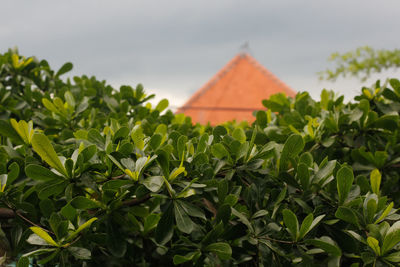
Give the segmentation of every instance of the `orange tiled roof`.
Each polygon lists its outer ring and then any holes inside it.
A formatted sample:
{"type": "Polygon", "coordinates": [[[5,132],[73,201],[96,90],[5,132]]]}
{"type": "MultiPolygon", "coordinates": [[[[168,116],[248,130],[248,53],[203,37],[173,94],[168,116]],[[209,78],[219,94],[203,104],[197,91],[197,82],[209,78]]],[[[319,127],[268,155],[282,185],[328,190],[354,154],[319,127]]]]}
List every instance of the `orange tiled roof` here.
{"type": "Polygon", "coordinates": [[[297,94],[270,72],[261,65],[252,57],[248,54],[243,53],[236,56],[224,67],[206,84],[201,88],[181,107],[176,111],[191,117],[193,122],[205,124],[209,122],[213,125],[232,120],[240,121],[245,120],[251,122],[255,119],[252,114],[253,110],[265,109],[261,101],[268,98],[273,94],[281,92],[293,97],[297,94]]]}

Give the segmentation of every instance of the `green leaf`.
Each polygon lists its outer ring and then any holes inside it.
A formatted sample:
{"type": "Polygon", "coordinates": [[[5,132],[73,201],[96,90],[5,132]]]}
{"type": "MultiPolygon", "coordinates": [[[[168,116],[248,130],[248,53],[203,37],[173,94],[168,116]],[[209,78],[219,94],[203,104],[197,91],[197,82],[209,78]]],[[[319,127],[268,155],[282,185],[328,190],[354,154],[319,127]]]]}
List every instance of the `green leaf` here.
{"type": "Polygon", "coordinates": [[[166,99],[162,99],[157,105],[155,109],[159,111],[160,112],[161,112],[167,108],[169,104],[169,101],[166,99]]]}
{"type": "Polygon", "coordinates": [[[162,176],[151,176],[143,180],[142,184],[149,190],[154,193],[159,191],[162,187],[163,183],[164,185],[164,180],[162,176]]]}
{"type": "Polygon", "coordinates": [[[73,108],[75,107],[76,103],[75,104],[75,99],[73,95],[70,91],[66,91],[64,94],[64,97],[68,105],[72,107],[73,108]]]}
{"type": "Polygon", "coordinates": [[[17,162],[14,162],[8,167],[9,171],[6,185],[9,185],[13,183],[19,176],[20,172],[20,168],[17,162]]]}
{"type": "Polygon", "coordinates": [[[341,250],[331,238],[327,236],[322,236],[321,238],[317,239],[313,239],[305,240],[305,243],[313,245],[320,248],[326,252],[335,256],[341,256],[342,253],[341,250]]]}
{"type": "Polygon", "coordinates": [[[238,211],[234,208],[231,208],[232,214],[239,218],[239,219],[243,224],[247,226],[251,233],[254,233],[254,228],[250,222],[245,215],[238,211]]]}
{"type": "Polygon", "coordinates": [[[69,241],[74,239],[80,232],[89,227],[90,227],[91,224],[99,218],[94,217],[90,219],[78,227],[79,228],[72,233],[72,234],[67,237],[66,241],[69,241]]]}
{"type": "Polygon", "coordinates": [[[31,120],[28,124],[26,121],[22,120],[21,119],[18,123],[15,119],[11,119],[10,122],[12,126],[26,144],[30,144],[31,142],[32,136],[34,132],[33,128],[33,124],[31,120]]]}
{"type": "Polygon", "coordinates": [[[381,175],[378,169],[374,169],[371,173],[370,176],[370,180],[372,192],[379,196],[380,187],[381,181],[381,175]]]}
{"type": "Polygon", "coordinates": [[[202,209],[194,205],[189,202],[185,201],[176,200],[185,210],[187,214],[192,217],[196,217],[205,220],[207,220],[204,213],[202,209]]]}
{"type": "Polygon", "coordinates": [[[400,263],[400,251],[396,252],[395,252],[388,255],[383,258],[387,260],[388,260],[388,261],[396,263],[400,263]]]}
{"type": "Polygon", "coordinates": [[[157,156],[156,160],[158,164],[161,168],[164,176],[168,181],[169,177],[169,154],[166,152],[162,150],[158,150],[157,152],[157,156]]]}
{"type": "Polygon", "coordinates": [[[131,137],[135,145],[138,149],[143,150],[145,144],[144,143],[144,136],[142,127],[140,125],[136,125],[132,130],[131,135],[131,137]]]}
{"type": "Polygon", "coordinates": [[[321,215],[317,217],[313,220],[313,221],[307,232],[304,234],[306,234],[314,228],[326,215],[321,215]]]}
{"type": "Polygon", "coordinates": [[[349,193],[354,180],[354,177],[353,172],[351,168],[346,166],[342,166],[337,173],[337,186],[339,201],[339,205],[343,204],[345,201],[349,193]]]}
{"type": "Polygon", "coordinates": [[[68,251],[77,259],[83,260],[87,260],[91,259],[91,251],[85,248],[79,247],[68,247],[68,251]]]}
{"type": "Polygon", "coordinates": [[[390,79],[389,82],[393,89],[398,93],[400,93],[400,81],[397,79],[390,79]]]}
{"type": "Polygon", "coordinates": [[[43,184],[45,184],[45,187],[40,190],[38,195],[40,199],[45,199],[53,195],[57,195],[64,191],[68,184],[68,182],[64,181],[60,181],[52,182],[50,183],[49,181],[43,184]]]}
{"type": "Polygon", "coordinates": [[[44,199],[39,202],[39,206],[41,211],[44,216],[45,217],[49,218],[52,213],[53,213],[55,209],[53,201],[52,201],[49,199],[44,199]]]}
{"type": "Polygon", "coordinates": [[[391,131],[395,131],[398,127],[399,116],[397,115],[392,115],[388,114],[380,117],[374,121],[369,125],[367,126],[370,128],[380,128],[391,131]]]}
{"type": "Polygon", "coordinates": [[[17,143],[19,143],[24,142],[17,132],[7,121],[3,120],[0,119],[0,135],[6,137],[10,138],[13,141],[17,143]]]}
{"type": "Polygon", "coordinates": [[[20,258],[19,259],[17,265],[17,267],[29,267],[29,259],[26,257],[22,257],[20,258]]]}
{"type": "Polygon", "coordinates": [[[379,223],[380,222],[389,214],[392,209],[394,205],[394,204],[392,201],[385,209],[379,217],[374,223],[375,224],[379,223]]]}
{"type": "Polygon", "coordinates": [[[209,245],[204,249],[207,251],[217,254],[218,257],[223,260],[229,260],[232,254],[232,250],[229,244],[224,242],[217,242],[209,245]]]}
{"type": "Polygon", "coordinates": [[[32,231],[41,238],[47,243],[52,246],[59,247],[59,246],[48,233],[41,228],[40,227],[32,226],[34,227],[30,227],[31,232],[32,231]]]}
{"type": "Polygon", "coordinates": [[[17,265],[15,266],[18,267],[29,267],[29,259],[26,257],[21,257],[18,261],[17,265]]]}
{"type": "Polygon", "coordinates": [[[160,219],[161,218],[159,214],[151,214],[145,218],[144,223],[144,230],[143,230],[145,234],[156,227],[160,219]]]}
{"type": "Polygon", "coordinates": [[[313,221],[313,215],[311,212],[303,221],[300,228],[299,239],[302,239],[306,234],[309,230],[313,221]]]}
{"type": "Polygon", "coordinates": [[[53,253],[46,257],[41,259],[38,261],[36,262],[40,265],[42,265],[52,260],[60,253],[60,249],[58,249],[60,248],[56,249],[53,253]]]}
{"type": "Polygon", "coordinates": [[[116,191],[122,187],[126,185],[130,184],[132,183],[128,180],[123,180],[119,179],[117,180],[111,180],[104,183],[102,187],[103,190],[111,190],[116,191]]]}
{"type": "Polygon", "coordinates": [[[282,189],[281,189],[279,194],[274,204],[276,206],[285,199],[287,192],[287,186],[286,186],[282,189]]]}
{"type": "Polygon", "coordinates": [[[83,196],[76,196],[71,202],[71,204],[74,208],[79,209],[85,210],[90,209],[98,208],[100,206],[96,202],[87,198],[83,196]]]}
{"type": "Polygon", "coordinates": [[[68,177],[68,175],[64,166],[61,162],[48,138],[44,134],[40,133],[34,133],[32,139],[32,146],[34,150],[45,162],[58,171],[58,172],[66,177],[68,177]]]}
{"type": "Polygon", "coordinates": [[[173,229],[174,223],[174,211],[173,206],[170,202],[168,205],[169,205],[165,212],[163,214],[157,226],[155,236],[156,241],[160,244],[164,244],[168,242],[172,237],[174,228],[173,229]]]}
{"type": "Polygon", "coordinates": [[[379,246],[379,241],[373,237],[372,236],[368,236],[367,238],[367,242],[370,248],[374,251],[377,256],[380,256],[381,254],[381,250],[379,246]]]}
{"type": "Polygon", "coordinates": [[[282,211],[284,224],[286,225],[288,231],[291,235],[293,240],[296,241],[298,240],[299,236],[299,225],[298,220],[296,216],[292,211],[288,209],[285,209],[282,211]]]}
{"type": "Polygon", "coordinates": [[[150,145],[153,150],[156,150],[160,145],[163,138],[161,134],[154,134],[151,138],[149,142],[150,145]]]}
{"type": "Polygon", "coordinates": [[[90,129],[87,135],[87,137],[88,141],[96,145],[98,148],[103,149],[104,149],[105,144],[105,140],[104,138],[97,129],[90,129]]]}
{"type": "MultiPolygon", "coordinates": [[[[49,252],[53,252],[58,250],[58,248],[40,248],[42,249],[38,249],[24,254],[23,255],[22,257],[26,257],[28,258],[32,256],[36,256],[49,253],[49,252]]],[[[32,234],[36,236],[38,235],[32,234]]]]}
{"type": "Polygon", "coordinates": [[[182,232],[189,234],[193,231],[194,225],[193,221],[191,220],[189,216],[186,212],[184,208],[181,206],[179,202],[175,201],[174,202],[174,211],[177,228],[182,232]]]}
{"type": "Polygon", "coordinates": [[[241,128],[236,128],[232,133],[232,137],[239,141],[240,143],[244,143],[246,140],[246,136],[244,130],[241,128]]]}
{"type": "Polygon", "coordinates": [[[336,160],[333,160],[326,163],[326,164],[321,167],[315,175],[313,179],[314,182],[320,184],[322,184],[333,172],[336,166],[336,160]]]}
{"type": "Polygon", "coordinates": [[[258,210],[258,211],[254,213],[251,217],[251,219],[255,219],[261,217],[263,217],[269,214],[270,213],[266,210],[258,210]]]}
{"type": "Polygon", "coordinates": [[[217,211],[216,219],[215,219],[217,223],[222,220],[222,222],[226,225],[228,222],[230,218],[232,210],[231,211],[231,206],[228,204],[224,204],[220,206],[217,211]]]}
{"type": "Polygon", "coordinates": [[[59,111],[57,107],[50,101],[46,98],[42,98],[42,102],[45,107],[49,110],[55,113],[59,113],[59,111]]]}
{"type": "Polygon", "coordinates": [[[227,131],[225,127],[221,125],[216,126],[213,130],[213,135],[216,136],[222,136],[227,134],[227,131]]]}
{"type": "Polygon", "coordinates": [[[297,168],[297,177],[299,181],[300,179],[300,183],[303,189],[306,190],[308,189],[310,182],[310,175],[307,164],[301,163],[300,163],[297,168]]]}
{"type": "Polygon", "coordinates": [[[194,251],[196,252],[191,252],[185,255],[174,255],[173,259],[173,263],[176,265],[178,265],[184,263],[188,261],[190,261],[199,256],[200,256],[200,252],[198,251],[194,251]]]}
{"type": "Polygon", "coordinates": [[[335,215],[337,218],[349,223],[351,223],[357,226],[359,226],[358,218],[352,209],[344,206],[340,206],[337,210],[335,214],[335,215]]]}
{"type": "Polygon", "coordinates": [[[33,164],[29,164],[31,165],[26,166],[25,171],[26,175],[30,178],[36,180],[47,182],[48,181],[65,179],[46,168],[40,165],[33,164]]]}
{"type": "Polygon", "coordinates": [[[64,64],[58,71],[55,76],[58,77],[72,70],[73,66],[73,64],[69,62],[68,62],[64,64]]]}
{"type": "Polygon", "coordinates": [[[72,221],[76,218],[77,214],[77,213],[76,209],[72,207],[70,203],[69,203],[63,207],[60,212],[61,214],[62,215],[69,220],[72,221]]]}
{"type": "Polygon", "coordinates": [[[384,255],[393,248],[396,244],[400,242],[400,221],[397,221],[390,227],[385,236],[383,242],[381,249],[382,255],[384,255]]]}
{"type": "MultiPolygon", "coordinates": [[[[366,216],[366,221],[368,224],[372,222],[373,218],[375,215],[377,208],[377,200],[373,198],[366,198],[366,210],[364,206],[364,211],[366,211],[365,218],[366,216]]],[[[373,196],[375,196],[374,194],[373,196]]]]}
{"type": "Polygon", "coordinates": [[[286,170],[289,159],[293,157],[298,155],[303,149],[304,147],[304,142],[303,138],[299,135],[298,134],[294,134],[290,136],[289,136],[285,143],[281,153],[280,161],[279,170],[282,171],[286,170]]]}
{"type": "Polygon", "coordinates": [[[226,149],[222,143],[212,144],[211,151],[212,155],[219,159],[221,159],[225,157],[228,157],[229,155],[228,151],[226,149]]]}
{"type": "Polygon", "coordinates": [[[260,111],[257,111],[256,116],[256,120],[257,124],[262,128],[265,128],[267,126],[268,122],[268,117],[266,111],[262,110],[258,110],[260,111]]]}

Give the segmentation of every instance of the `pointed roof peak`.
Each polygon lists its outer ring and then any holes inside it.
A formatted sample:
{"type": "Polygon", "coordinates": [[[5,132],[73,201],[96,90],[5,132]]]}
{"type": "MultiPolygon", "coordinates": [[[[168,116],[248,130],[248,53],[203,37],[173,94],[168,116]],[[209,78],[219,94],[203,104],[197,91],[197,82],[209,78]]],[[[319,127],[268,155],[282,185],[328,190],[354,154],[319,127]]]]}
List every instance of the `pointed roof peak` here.
{"type": "Polygon", "coordinates": [[[242,51],[233,58],[185,103],[182,107],[178,109],[177,113],[184,113],[192,118],[194,122],[217,124],[226,121],[235,119],[253,121],[252,111],[265,108],[261,105],[261,101],[278,92],[282,92],[289,96],[293,96],[297,93],[282,82],[253,58],[248,52],[242,51]]]}

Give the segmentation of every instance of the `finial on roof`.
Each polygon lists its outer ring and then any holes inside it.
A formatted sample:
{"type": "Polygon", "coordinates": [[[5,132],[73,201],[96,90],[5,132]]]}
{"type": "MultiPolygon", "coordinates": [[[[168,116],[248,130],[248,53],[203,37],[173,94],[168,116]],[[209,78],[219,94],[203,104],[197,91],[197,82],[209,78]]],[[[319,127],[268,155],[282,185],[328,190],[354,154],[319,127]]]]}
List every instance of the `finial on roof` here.
{"type": "Polygon", "coordinates": [[[243,43],[239,48],[239,54],[242,55],[251,54],[250,46],[249,41],[247,41],[243,43]]]}

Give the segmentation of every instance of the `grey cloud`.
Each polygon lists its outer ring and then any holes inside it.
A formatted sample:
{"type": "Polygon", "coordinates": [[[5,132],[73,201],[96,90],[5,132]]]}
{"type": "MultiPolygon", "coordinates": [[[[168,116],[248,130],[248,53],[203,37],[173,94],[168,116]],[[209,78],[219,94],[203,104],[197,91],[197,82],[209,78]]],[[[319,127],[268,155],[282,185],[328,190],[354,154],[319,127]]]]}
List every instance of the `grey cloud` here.
{"type": "MultiPolygon", "coordinates": [[[[399,46],[398,31],[400,24],[397,13],[400,6],[399,1],[368,1],[354,0],[320,1],[316,0],[300,1],[225,0],[215,1],[206,0],[200,1],[134,1],[120,0],[52,1],[48,0],[28,1],[4,0],[5,9],[13,12],[3,12],[0,18],[0,47],[2,51],[17,44],[22,53],[48,59],[53,66],[58,67],[65,61],[72,61],[75,66],[73,74],[84,74],[94,75],[117,84],[142,82],[150,87],[168,91],[172,95],[188,95],[201,86],[217,71],[239,51],[239,46],[246,41],[250,41],[251,49],[257,60],[294,88],[307,82],[317,84],[316,72],[329,66],[326,59],[332,52],[350,50],[362,45],[369,45],[379,48],[393,48],[399,46]]],[[[317,90],[316,85],[310,90],[317,90]]]]}

